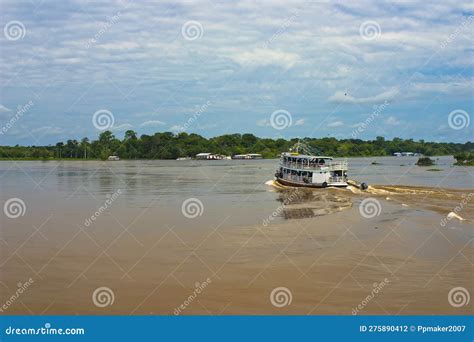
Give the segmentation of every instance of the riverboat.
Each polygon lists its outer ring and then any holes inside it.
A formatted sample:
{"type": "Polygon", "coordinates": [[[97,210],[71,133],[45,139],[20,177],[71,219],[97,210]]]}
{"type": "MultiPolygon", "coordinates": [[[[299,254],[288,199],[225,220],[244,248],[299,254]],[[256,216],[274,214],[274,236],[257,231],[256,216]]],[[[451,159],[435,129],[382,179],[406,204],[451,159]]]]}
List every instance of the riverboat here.
{"type": "Polygon", "coordinates": [[[334,161],[332,157],[315,155],[301,154],[298,152],[286,152],[281,154],[279,169],[275,172],[276,181],[283,185],[297,187],[326,188],[324,187],[346,187],[348,179],[347,170],[348,172],[348,165],[347,161],[334,161]]]}

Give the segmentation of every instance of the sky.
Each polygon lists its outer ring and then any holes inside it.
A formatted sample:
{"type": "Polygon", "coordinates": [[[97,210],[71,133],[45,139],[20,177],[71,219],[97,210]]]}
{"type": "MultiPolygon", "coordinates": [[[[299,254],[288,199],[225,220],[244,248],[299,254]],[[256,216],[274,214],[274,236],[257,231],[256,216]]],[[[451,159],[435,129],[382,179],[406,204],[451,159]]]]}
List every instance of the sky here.
{"type": "Polygon", "coordinates": [[[474,90],[473,85],[474,41],[474,3],[470,1],[313,1],[302,0],[242,1],[94,1],[0,0],[0,123],[0,145],[47,145],[68,139],[95,138],[105,129],[110,129],[120,139],[128,128],[142,134],[167,131],[197,133],[207,137],[233,133],[252,133],[263,138],[324,137],[372,139],[377,136],[409,138],[441,142],[460,142],[473,141],[474,90]]]}

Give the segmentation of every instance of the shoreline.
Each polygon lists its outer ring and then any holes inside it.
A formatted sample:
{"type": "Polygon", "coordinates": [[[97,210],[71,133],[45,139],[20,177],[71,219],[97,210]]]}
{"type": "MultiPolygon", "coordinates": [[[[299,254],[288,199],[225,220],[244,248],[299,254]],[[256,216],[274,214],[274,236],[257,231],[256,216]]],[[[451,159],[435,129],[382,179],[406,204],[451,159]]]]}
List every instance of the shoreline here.
{"type": "MultiPolygon", "coordinates": [[[[4,158],[0,157],[0,161],[104,161],[104,162],[109,160],[96,159],[88,158],[87,159],[81,158],[50,158],[46,159],[42,158],[4,158]]],[[[404,158],[420,158],[416,156],[409,156],[401,157],[389,155],[372,155],[370,156],[334,156],[334,159],[349,158],[379,158],[383,157],[404,158]]],[[[140,158],[132,159],[122,158],[118,161],[149,161],[153,160],[166,161],[179,161],[175,159],[164,159],[156,158],[152,159],[140,158]]],[[[279,160],[279,157],[271,158],[266,158],[265,157],[258,159],[224,159],[227,160],[242,160],[246,161],[269,160],[279,160]]],[[[430,156],[430,158],[445,157],[455,157],[451,154],[442,155],[430,156]]],[[[191,159],[189,160],[180,160],[183,161],[199,161],[199,159],[191,159]]],[[[452,165],[461,166],[474,166],[474,165],[460,165],[455,163],[452,165]]],[[[225,161],[224,160],[202,160],[205,161],[225,161]]]]}

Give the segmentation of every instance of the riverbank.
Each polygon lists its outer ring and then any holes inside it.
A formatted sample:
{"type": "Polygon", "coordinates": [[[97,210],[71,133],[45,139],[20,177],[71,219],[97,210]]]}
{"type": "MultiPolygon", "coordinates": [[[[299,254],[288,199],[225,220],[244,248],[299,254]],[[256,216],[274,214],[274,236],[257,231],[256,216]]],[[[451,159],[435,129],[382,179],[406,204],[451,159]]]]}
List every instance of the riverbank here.
{"type": "Polygon", "coordinates": [[[351,157],[388,156],[396,153],[409,152],[424,155],[453,155],[474,152],[474,143],[457,143],[430,142],[396,138],[388,140],[382,137],[377,137],[373,140],[324,138],[297,138],[287,139],[279,138],[275,139],[258,137],[252,134],[230,134],[209,138],[204,137],[197,134],[161,132],[150,135],[143,134],[139,137],[137,132],[130,130],[125,132],[123,139],[118,138],[110,131],[103,131],[95,141],[84,138],[80,141],[73,139],[46,146],[0,146],[0,157],[23,158],[35,158],[42,159],[86,156],[99,159],[106,159],[113,154],[117,155],[122,159],[173,159],[195,156],[200,153],[209,153],[228,156],[253,153],[260,154],[265,158],[274,158],[283,152],[290,151],[298,142],[301,153],[316,154],[337,157],[351,157]]]}
{"type": "MultiPolygon", "coordinates": [[[[0,161],[39,161],[43,162],[52,161],[95,161],[93,162],[102,161],[108,161],[107,159],[79,158],[13,158],[0,158],[0,161]]],[[[345,158],[358,159],[383,158],[390,157],[394,159],[401,158],[396,156],[378,155],[371,155],[369,156],[343,156],[335,157],[335,159],[347,159],[345,158]]],[[[177,159],[157,159],[135,158],[133,159],[121,158],[122,161],[140,161],[161,160],[166,161],[175,160],[177,159]]],[[[460,166],[474,166],[474,162],[462,163],[453,162],[453,165],[460,166]]],[[[430,158],[435,159],[439,157],[453,157],[453,155],[444,155],[430,156],[430,158]]],[[[260,159],[271,160],[279,160],[279,157],[265,157],[260,159]]],[[[408,157],[416,164],[418,157],[411,156],[413,157],[408,157]]],[[[247,161],[252,159],[233,159],[231,160],[243,161],[247,161]]],[[[379,165],[379,162],[373,161],[371,165],[379,165]]],[[[198,159],[189,159],[192,161],[198,161],[198,159]]],[[[181,160],[184,161],[190,161],[188,160],[181,160]]],[[[433,164],[436,165],[436,162],[433,164]]]]}

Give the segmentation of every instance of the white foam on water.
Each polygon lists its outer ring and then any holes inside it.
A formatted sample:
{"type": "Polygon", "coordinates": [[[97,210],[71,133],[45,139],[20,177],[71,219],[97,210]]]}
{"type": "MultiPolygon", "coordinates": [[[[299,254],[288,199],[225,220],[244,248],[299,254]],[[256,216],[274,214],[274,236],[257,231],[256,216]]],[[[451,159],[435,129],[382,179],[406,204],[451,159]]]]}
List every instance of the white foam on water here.
{"type": "Polygon", "coordinates": [[[448,220],[449,219],[455,218],[461,221],[462,221],[466,220],[457,214],[453,212],[449,212],[447,216],[448,220]]]}

